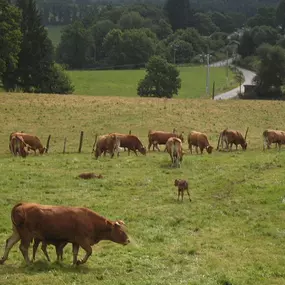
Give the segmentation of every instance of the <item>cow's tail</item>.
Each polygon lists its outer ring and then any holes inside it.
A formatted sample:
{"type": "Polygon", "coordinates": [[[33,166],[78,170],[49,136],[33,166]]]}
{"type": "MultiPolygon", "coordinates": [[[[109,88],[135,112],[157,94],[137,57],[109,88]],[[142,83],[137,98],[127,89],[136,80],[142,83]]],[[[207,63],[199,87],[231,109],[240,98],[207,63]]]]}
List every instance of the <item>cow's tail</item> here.
{"type": "Polygon", "coordinates": [[[12,209],[11,214],[11,218],[12,222],[15,227],[21,226],[25,221],[25,213],[23,209],[23,203],[17,203],[12,209]]]}

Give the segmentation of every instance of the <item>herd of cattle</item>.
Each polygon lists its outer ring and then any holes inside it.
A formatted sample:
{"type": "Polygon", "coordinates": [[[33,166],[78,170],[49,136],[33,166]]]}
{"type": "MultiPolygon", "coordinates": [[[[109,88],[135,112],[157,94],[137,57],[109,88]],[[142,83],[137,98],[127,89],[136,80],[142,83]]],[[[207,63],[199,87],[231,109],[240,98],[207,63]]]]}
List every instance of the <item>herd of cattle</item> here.
{"type": "MultiPolygon", "coordinates": [[[[62,259],[63,249],[67,243],[72,243],[73,253],[73,264],[79,265],[85,263],[92,253],[92,245],[96,244],[102,240],[108,240],[125,245],[130,242],[129,238],[127,234],[124,222],[120,220],[112,221],[87,208],[44,205],[32,203],[19,203],[13,207],[11,214],[11,218],[13,226],[13,232],[6,242],[5,251],[3,256],[0,260],[0,265],[5,262],[12,247],[20,240],[20,249],[27,263],[31,262],[28,255],[28,249],[31,242],[34,241],[33,250],[33,261],[40,242],[42,242],[42,249],[47,259],[50,260],[46,249],[48,244],[52,244],[56,247],[57,259],[62,259]],[[86,253],[82,260],[77,259],[79,247],[82,247],[86,253]]],[[[137,155],[137,151],[146,156],[146,149],[137,136],[129,134],[110,133],[102,136],[96,136],[95,142],[93,146],[93,150],[97,159],[103,154],[110,153],[112,158],[117,152],[118,157],[120,152],[127,149],[129,153],[132,151],[137,155]]],[[[184,141],[183,133],[179,134],[175,132],[149,131],[148,136],[148,152],[152,147],[160,152],[159,145],[165,145],[165,150],[170,154],[172,166],[180,166],[184,152],[182,145],[184,141]]],[[[12,154],[26,157],[31,150],[43,154],[46,149],[37,136],[21,132],[15,132],[10,134],[9,147],[12,154]]],[[[232,150],[233,143],[237,148],[240,144],[242,149],[246,151],[247,145],[246,139],[247,131],[244,137],[239,131],[225,129],[220,134],[219,140],[223,149],[225,143],[225,149],[232,150]]],[[[192,145],[196,148],[197,155],[199,147],[201,155],[205,149],[210,155],[214,149],[209,143],[207,135],[201,132],[191,131],[187,138],[189,150],[192,154],[192,145]]],[[[280,151],[281,144],[285,144],[285,132],[276,130],[265,130],[263,133],[263,149],[270,148],[271,143],[276,143],[280,151]]],[[[191,202],[187,181],[183,180],[175,180],[174,185],[178,187],[178,200],[181,193],[181,197],[183,201],[183,192],[186,191],[191,202]]],[[[89,178],[90,174],[84,174],[82,178],[89,178]]],[[[99,174],[98,178],[103,178],[99,174]]]]}
{"type": "MultiPolygon", "coordinates": [[[[92,151],[97,159],[103,154],[110,153],[112,158],[116,152],[118,157],[121,151],[127,149],[129,155],[132,150],[137,156],[137,151],[146,156],[146,148],[137,136],[130,134],[111,133],[106,135],[96,136],[92,151]]],[[[148,152],[153,146],[153,150],[157,149],[160,152],[159,145],[165,145],[165,149],[169,154],[171,159],[172,165],[180,167],[184,153],[183,146],[184,139],[183,132],[179,135],[174,129],[173,132],[153,131],[149,131],[148,136],[148,152]]],[[[46,149],[37,136],[20,132],[10,133],[9,146],[10,151],[15,155],[19,155],[23,157],[27,156],[31,150],[35,152],[38,150],[40,154],[44,153],[46,149]]],[[[239,131],[225,129],[220,134],[218,148],[221,140],[221,147],[228,150],[232,150],[233,143],[237,147],[241,144],[242,149],[246,151],[247,145],[246,139],[247,131],[244,137],[239,131]]],[[[192,155],[192,147],[195,146],[197,154],[199,147],[201,155],[205,149],[210,154],[213,150],[213,146],[210,145],[207,135],[203,133],[195,131],[191,131],[187,138],[189,149],[192,155]]],[[[281,144],[285,144],[285,132],[278,130],[265,130],[263,133],[263,149],[270,148],[271,143],[276,143],[280,151],[281,144]]]]}

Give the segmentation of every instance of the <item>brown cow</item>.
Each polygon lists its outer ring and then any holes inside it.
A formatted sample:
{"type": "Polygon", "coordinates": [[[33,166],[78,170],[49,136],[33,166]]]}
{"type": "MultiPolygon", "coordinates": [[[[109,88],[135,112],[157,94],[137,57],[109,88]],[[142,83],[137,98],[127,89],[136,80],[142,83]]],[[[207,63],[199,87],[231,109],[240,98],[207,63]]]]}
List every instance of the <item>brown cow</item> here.
{"type": "Polygon", "coordinates": [[[16,135],[21,136],[26,144],[29,145],[28,151],[30,149],[32,149],[33,150],[36,155],[36,150],[39,150],[39,153],[42,154],[45,152],[46,148],[44,147],[43,146],[40,140],[37,136],[25,133],[19,132],[15,132],[10,134],[10,142],[11,140],[13,135],[16,135]]]}
{"type": "Polygon", "coordinates": [[[198,153],[198,146],[200,149],[201,155],[202,153],[205,148],[209,155],[210,154],[212,153],[213,147],[210,145],[206,134],[200,132],[192,131],[188,136],[188,143],[191,154],[192,154],[192,146],[195,146],[197,155],[198,153]]]}
{"type": "Polygon", "coordinates": [[[172,137],[168,139],[166,143],[166,149],[170,156],[171,157],[172,167],[176,166],[180,167],[180,165],[182,161],[183,155],[182,146],[182,142],[179,138],[175,137],[172,137]]]}
{"type": "Polygon", "coordinates": [[[227,143],[226,144],[226,148],[228,149],[230,145],[230,152],[232,149],[232,145],[235,144],[237,150],[238,145],[241,145],[242,149],[245,150],[246,150],[247,146],[247,144],[246,140],[239,131],[225,129],[221,134],[222,146],[223,149],[223,142],[227,143]]]}
{"type": "Polygon", "coordinates": [[[108,151],[113,159],[116,150],[118,154],[118,149],[120,146],[120,139],[114,134],[108,134],[106,135],[99,136],[98,141],[97,140],[97,135],[95,140],[96,144],[95,155],[96,159],[101,156],[102,153],[106,154],[108,151]]]}
{"type": "Polygon", "coordinates": [[[285,132],[280,130],[265,130],[263,133],[263,139],[264,143],[263,145],[263,149],[264,151],[266,146],[268,150],[269,149],[271,144],[274,143],[278,144],[278,146],[279,152],[281,148],[281,144],[285,144],[285,132]]]}
{"type": "Polygon", "coordinates": [[[178,187],[178,196],[177,200],[179,201],[179,198],[181,194],[182,202],[183,202],[184,191],[186,191],[188,195],[190,202],[192,201],[190,197],[189,189],[188,184],[188,182],[186,180],[176,179],[175,178],[174,185],[178,187]]]}
{"type": "Polygon", "coordinates": [[[56,241],[58,240],[52,241],[41,241],[40,239],[36,238],[34,239],[33,250],[33,259],[31,260],[35,261],[36,252],[40,242],[42,242],[42,244],[41,248],[48,261],[50,262],[50,259],[47,250],[47,245],[50,244],[54,245],[56,249],[57,259],[57,261],[62,260],[63,260],[63,249],[67,243],[68,242],[56,241]]]}
{"type": "Polygon", "coordinates": [[[20,135],[12,135],[10,140],[9,147],[11,152],[16,156],[18,154],[23,157],[26,157],[28,154],[29,144],[28,146],[20,135]]]}
{"type": "Polygon", "coordinates": [[[130,155],[130,151],[133,151],[137,156],[137,149],[141,154],[146,155],[146,149],[143,145],[142,143],[137,136],[128,134],[113,133],[109,135],[115,135],[119,138],[120,142],[120,147],[129,149],[128,150],[128,155],[130,155]]]}
{"type": "Polygon", "coordinates": [[[73,245],[73,264],[84,264],[92,253],[92,245],[99,243],[102,240],[109,240],[126,246],[130,241],[123,227],[124,223],[121,221],[112,221],[105,218],[93,211],[87,208],[79,207],[55,206],[32,203],[19,203],[14,206],[11,212],[11,218],[13,225],[13,234],[7,239],[4,254],[0,262],[1,265],[7,260],[9,252],[16,243],[21,239],[20,249],[27,264],[31,262],[28,255],[29,245],[33,239],[38,239],[45,242],[52,241],[71,242],[73,245]],[[77,258],[79,247],[82,247],[86,253],[83,259],[79,261],[77,258]]]}
{"type": "Polygon", "coordinates": [[[160,150],[158,146],[160,144],[161,144],[165,145],[168,139],[172,137],[176,137],[180,139],[183,143],[184,141],[183,132],[181,132],[180,136],[179,134],[172,132],[156,131],[152,131],[150,130],[148,134],[149,143],[148,148],[148,152],[153,144],[153,150],[156,148],[159,152],[160,150]]]}

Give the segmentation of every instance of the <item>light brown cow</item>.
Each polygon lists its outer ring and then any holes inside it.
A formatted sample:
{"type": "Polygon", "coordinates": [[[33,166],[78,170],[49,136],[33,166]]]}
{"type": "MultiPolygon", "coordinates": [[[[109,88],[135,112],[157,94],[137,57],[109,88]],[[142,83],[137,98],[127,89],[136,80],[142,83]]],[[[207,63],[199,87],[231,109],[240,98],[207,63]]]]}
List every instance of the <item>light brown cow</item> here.
{"type": "Polygon", "coordinates": [[[176,137],[172,137],[168,139],[166,143],[166,149],[170,156],[171,157],[172,167],[180,167],[180,165],[182,161],[183,156],[182,145],[182,141],[178,138],[176,137]]]}
{"type": "Polygon", "coordinates": [[[235,130],[230,130],[226,129],[221,133],[222,149],[223,147],[223,142],[225,142],[227,150],[230,146],[230,152],[232,149],[232,145],[235,144],[237,150],[238,145],[241,145],[242,149],[245,150],[246,150],[247,146],[246,138],[244,138],[240,132],[235,130]]]}
{"type": "Polygon", "coordinates": [[[210,145],[206,134],[200,132],[192,131],[188,136],[188,145],[191,153],[192,155],[192,146],[195,146],[197,155],[198,153],[198,146],[202,155],[204,149],[210,154],[212,153],[213,147],[210,145]]]}
{"type": "Polygon", "coordinates": [[[98,137],[98,142],[97,139],[97,135],[94,145],[96,142],[95,156],[97,160],[101,155],[103,152],[105,157],[106,151],[107,153],[108,151],[113,159],[115,152],[119,153],[118,149],[120,146],[120,139],[114,134],[106,134],[108,135],[103,135],[98,137]]]}
{"type": "Polygon", "coordinates": [[[269,149],[271,144],[274,143],[278,144],[278,148],[280,152],[281,146],[283,144],[285,144],[285,132],[280,130],[265,130],[263,133],[263,139],[264,143],[263,146],[263,150],[265,150],[265,148],[269,149]]]}
{"type": "Polygon", "coordinates": [[[42,241],[40,239],[36,238],[34,239],[33,250],[33,259],[31,260],[35,261],[36,252],[40,242],[42,242],[42,244],[41,248],[48,261],[50,261],[50,259],[47,250],[47,245],[51,244],[55,246],[56,250],[57,257],[57,261],[62,260],[63,260],[63,248],[66,246],[67,242],[57,241],[42,241]]]}
{"type": "Polygon", "coordinates": [[[174,183],[175,187],[176,185],[178,189],[178,196],[177,200],[179,201],[179,198],[181,194],[182,202],[183,202],[184,191],[186,191],[188,195],[190,202],[192,201],[190,197],[188,182],[185,180],[179,179],[175,179],[174,183]]]}
{"type": "Polygon", "coordinates": [[[79,207],[55,206],[32,203],[19,203],[14,206],[11,212],[11,218],[13,225],[13,234],[7,239],[4,254],[0,262],[2,265],[7,259],[11,248],[21,239],[20,249],[27,264],[31,263],[28,253],[29,245],[33,239],[38,239],[45,242],[54,241],[69,242],[73,244],[73,264],[84,264],[92,253],[92,245],[99,243],[102,240],[109,240],[124,245],[128,244],[130,241],[123,227],[124,223],[121,221],[112,221],[105,218],[93,211],[87,208],[79,207]],[[79,261],[77,258],[79,247],[82,247],[86,253],[83,259],[79,261]]]}
{"type": "Polygon", "coordinates": [[[184,141],[183,131],[181,134],[179,134],[172,132],[156,131],[152,131],[150,130],[148,134],[149,143],[148,147],[148,151],[150,151],[151,146],[153,145],[153,150],[156,148],[159,152],[160,150],[158,146],[160,144],[161,144],[165,145],[168,139],[172,137],[176,137],[180,139],[183,143],[184,141]]]}
{"type": "Polygon", "coordinates": [[[11,140],[13,135],[21,136],[26,144],[29,145],[29,149],[32,149],[36,155],[36,151],[39,150],[39,153],[42,154],[45,152],[46,148],[44,147],[43,146],[40,140],[37,136],[30,134],[19,132],[15,132],[10,134],[10,142],[11,140]]]}
{"type": "MultiPolygon", "coordinates": [[[[128,155],[130,155],[130,151],[133,151],[137,156],[137,149],[141,154],[146,155],[146,149],[143,145],[142,143],[137,136],[129,134],[128,134],[113,133],[109,135],[115,135],[119,138],[120,142],[120,147],[123,148],[127,148],[128,150],[128,155]]],[[[119,156],[119,153],[118,154],[119,156]]]]}
{"type": "Polygon", "coordinates": [[[20,135],[12,135],[10,139],[9,147],[11,152],[16,156],[19,155],[23,157],[26,157],[28,154],[29,144],[28,146],[20,135]]]}

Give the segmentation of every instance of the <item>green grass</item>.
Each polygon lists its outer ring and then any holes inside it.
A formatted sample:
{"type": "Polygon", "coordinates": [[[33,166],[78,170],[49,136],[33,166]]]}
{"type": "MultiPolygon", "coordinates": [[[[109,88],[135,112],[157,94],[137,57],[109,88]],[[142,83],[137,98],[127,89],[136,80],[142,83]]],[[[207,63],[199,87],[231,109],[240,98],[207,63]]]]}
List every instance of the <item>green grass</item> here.
{"type": "MultiPolygon", "coordinates": [[[[145,74],[145,70],[108,70],[103,71],[70,71],[68,72],[75,87],[75,94],[80,95],[103,96],[112,96],[135,97],[137,96],[137,87],[139,80],[144,78],[145,74]]],[[[206,68],[201,66],[195,67],[179,67],[182,84],[178,98],[195,98],[206,97],[206,68]]],[[[226,72],[225,68],[217,68],[215,67],[210,69],[210,93],[212,93],[212,85],[215,80],[216,87],[216,93],[236,87],[236,82],[235,84],[233,73],[229,72],[229,84],[227,87],[226,76],[226,72]]]]}
{"type": "Polygon", "coordinates": [[[55,48],[60,42],[61,36],[61,32],[64,27],[65,27],[64,25],[58,26],[50,25],[52,26],[46,26],[46,28],[48,32],[48,37],[51,39],[54,46],[55,48]]]}
{"type": "Polygon", "coordinates": [[[72,263],[71,245],[64,249],[64,261],[57,265],[54,247],[50,247],[49,252],[52,261],[49,265],[39,249],[36,263],[26,267],[17,245],[12,250],[6,263],[0,266],[0,284],[116,284],[168,284],[215,285],[236,284],[283,285],[285,281],[284,265],[285,235],[285,205],[282,201],[285,195],[284,184],[285,151],[277,152],[275,148],[264,153],[262,149],[261,133],[266,128],[276,128],[285,129],[284,114],[285,102],[255,101],[168,100],[110,97],[97,97],[20,94],[0,94],[0,119],[3,123],[0,132],[0,239],[2,250],[6,239],[11,232],[10,210],[15,203],[21,200],[44,203],[86,206],[109,218],[124,220],[134,244],[125,247],[106,241],[93,247],[93,254],[85,265],[73,268],[72,263]],[[207,132],[211,145],[216,146],[218,134],[225,126],[243,131],[250,126],[248,137],[248,150],[229,153],[215,152],[211,155],[194,155],[186,154],[180,169],[170,169],[170,159],[166,153],[150,152],[145,156],[123,153],[119,158],[102,157],[96,161],[90,152],[95,133],[105,134],[112,131],[127,132],[130,128],[146,145],[148,129],[170,130],[174,127],[187,133],[193,129],[207,132]],[[42,156],[29,155],[26,159],[12,157],[8,150],[8,139],[10,131],[21,130],[37,134],[44,143],[48,135],[52,134],[50,154],[42,156]],[[177,193],[173,183],[176,178],[187,178],[191,187],[192,203],[186,198],[183,203],[176,201],[177,193]],[[104,179],[85,181],[75,178],[82,171],[92,171],[103,174],[104,179]],[[85,130],[83,153],[77,154],[80,130],[85,130]],[[67,154],[61,154],[64,137],[67,137],[67,154]]]}

